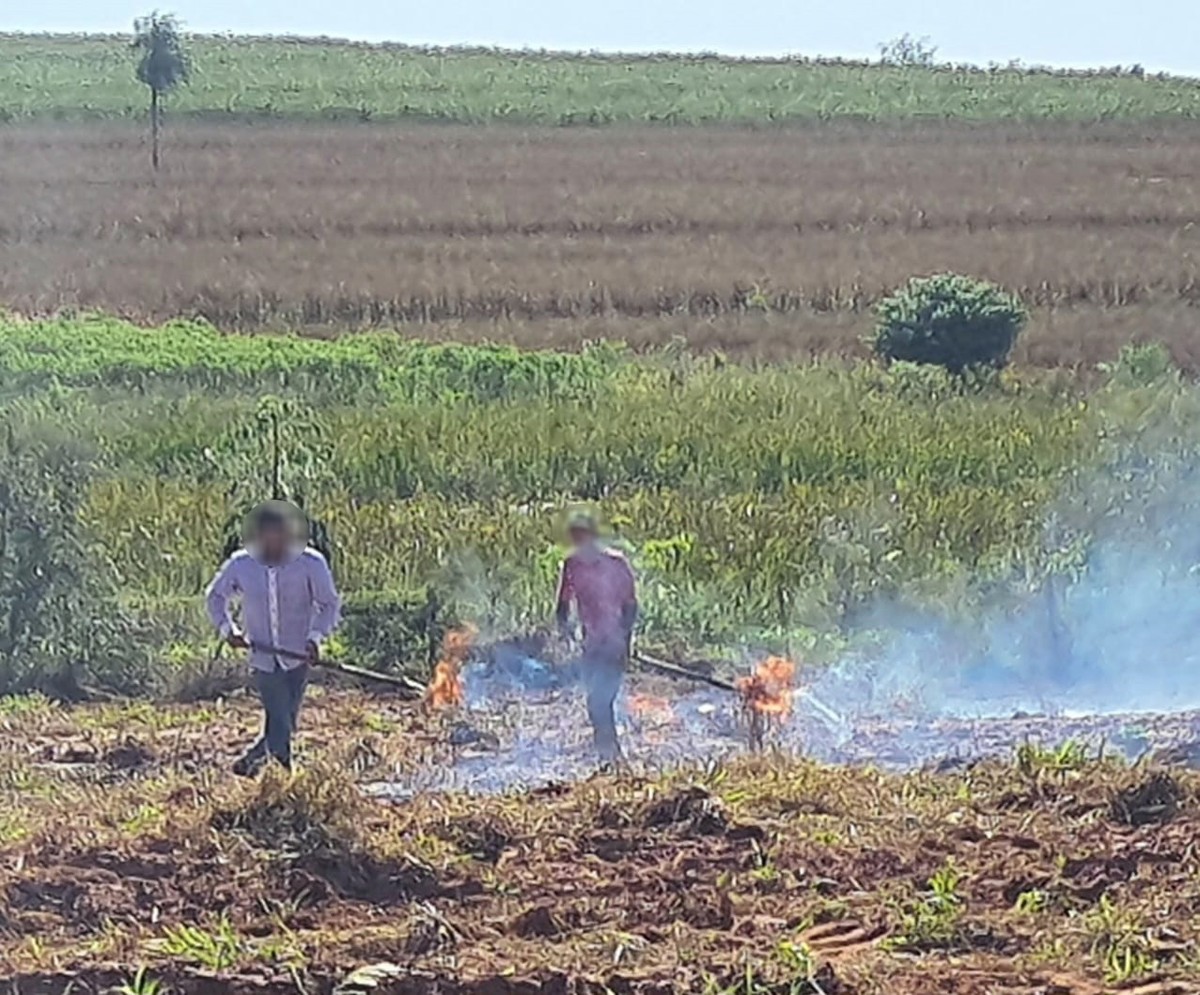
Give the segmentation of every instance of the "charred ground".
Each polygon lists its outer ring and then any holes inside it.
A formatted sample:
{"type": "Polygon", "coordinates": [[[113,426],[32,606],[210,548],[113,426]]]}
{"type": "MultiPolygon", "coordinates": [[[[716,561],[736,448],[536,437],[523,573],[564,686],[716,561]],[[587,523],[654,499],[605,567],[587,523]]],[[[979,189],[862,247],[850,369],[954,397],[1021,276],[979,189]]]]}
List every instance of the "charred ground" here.
{"type": "Polygon", "coordinates": [[[1180,993],[1195,990],[1199,906],[1197,776],[1187,770],[1093,760],[1073,751],[1032,750],[955,773],[891,775],[866,767],[839,770],[780,755],[754,757],[667,774],[596,778],[521,795],[423,795],[399,805],[370,799],[357,786],[453,758],[446,739],[454,720],[403,703],[326,690],[308,712],[304,769],[294,778],[238,783],[223,772],[255,720],[248,700],[201,707],[110,705],[64,710],[36,699],[6,699],[0,726],[0,891],[0,961],[7,982],[23,993],[94,989],[157,978],[184,992],[326,991],[366,964],[347,989],[405,992],[929,992],[1180,993]]]}

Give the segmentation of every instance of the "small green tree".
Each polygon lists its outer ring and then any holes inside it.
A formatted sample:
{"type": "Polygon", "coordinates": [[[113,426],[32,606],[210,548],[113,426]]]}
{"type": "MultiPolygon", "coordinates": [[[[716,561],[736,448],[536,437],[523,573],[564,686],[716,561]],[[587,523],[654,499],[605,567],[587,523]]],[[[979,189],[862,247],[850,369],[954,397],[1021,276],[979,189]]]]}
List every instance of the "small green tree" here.
{"type": "Polygon", "coordinates": [[[876,354],[888,362],[897,360],[938,365],[957,375],[976,367],[1003,367],[1029,315],[1018,298],[993,283],[957,274],[941,274],[925,278],[913,278],[901,289],[879,302],[873,344],[876,354]]]}
{"type": "Polygon", "coordinates": [[[931,68],[935,66],[937,50],[928,36],[918,38],[906,33],[888,42],[878,44],[881,63],[893,66],[931,68]]]}
{"type": "Polygon", "coordinates": [[[188,80],[190,72],[190,60],[184,48],[180,25],[173,14],[160,14],[156,11],[145,17],[135,20],[133,46],[140,54],[136,72],[137,79],[150,89],[150,113],[152,136],[152,166],[155,171],[159,169],[160,153],[161,102],[166,94],[188,80]]]}
{"type": "MultiPolygon", "coordinates": [[[[306,500],[308,489],[324,480],[331,455],[308,411],[304,406],[282,398],[268,396],[260,399],[254,420],[239,427],[237,433],[241,446],[224,468],[233,481],[229,494],[237,507],[225,528],[226,538],[221,559],[231,556],[242,545],[244,524],[252,509],[266,499],[293,503],[307,513],[306,500]],[[269,480],[255,481],[259,468],[269,464],[269,480]]],[[[334,551],[332,538],[324,521],[309,517],[309,543],[334,564],[334,551]]]]}

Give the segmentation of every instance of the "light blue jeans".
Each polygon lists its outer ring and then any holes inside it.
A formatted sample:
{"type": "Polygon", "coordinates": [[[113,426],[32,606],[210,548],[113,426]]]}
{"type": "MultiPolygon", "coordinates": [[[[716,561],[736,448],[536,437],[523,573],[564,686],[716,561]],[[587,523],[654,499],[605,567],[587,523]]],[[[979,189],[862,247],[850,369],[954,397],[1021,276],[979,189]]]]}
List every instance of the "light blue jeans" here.
{"type": "Polygon", "coordinates": [[[623,681],[628,652],[624,643],[605,643],[594,647],[586,648],[583,655],[581,674],[586,693],[587,712],[593,732],[595,747],[603,760],[612,761],[620,757],[614,706],[623,681]]]}

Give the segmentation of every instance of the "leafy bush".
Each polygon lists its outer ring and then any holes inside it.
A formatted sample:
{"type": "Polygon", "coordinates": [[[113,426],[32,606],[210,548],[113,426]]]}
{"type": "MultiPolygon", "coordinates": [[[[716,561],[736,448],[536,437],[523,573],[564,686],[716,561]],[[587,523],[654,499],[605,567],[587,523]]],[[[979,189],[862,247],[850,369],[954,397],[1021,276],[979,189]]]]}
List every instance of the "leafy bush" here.
{"type": "Polygon", "coordinates": [[[926,278],[913,278],[904,288],[879,302],[874,340],[875,353],[887,361],[903,361],[939,365],[957,375],[974,367],[1003,367],[1028,316],[1024,307],[1017,298],[992,283],[956,274],[941,274],[926,278]]]}
{"type": "Polygon", "coordinates": [[[1168,349],[1160,343],[1130,343],[1122,347],[1116,364],[1101,364],[1101,370],[1110,374],[1113,383],[1127,387],[1150,386],[1179,372],[1168,349]]]}
{"type": "Polygon", "coordinates": [[[79,512],[92,471],[89,455],[68,439],[17,435],[11,426],[0,441],[0,694],[39,688],[71,698],[101,673],[101,683],[138,685],[145,674],[129,674],[130,661],[117,653],[122,640],[121,623],[109,577],[100,569],[79,522],[79,512]]]}
{"type": "Polygon", "coordinates": [[[344,621],[337,638],[351,657],[354,664],[385,671],[404,670],[407,664],[414,666],[414,676],[423,679],[427,674],[426,666],[431,663],[444,630],[443,620],[439,618],[439,601],[434,593],[428,591],[397,594],[371,593],[349,599],[344,610],[344,621]]]}

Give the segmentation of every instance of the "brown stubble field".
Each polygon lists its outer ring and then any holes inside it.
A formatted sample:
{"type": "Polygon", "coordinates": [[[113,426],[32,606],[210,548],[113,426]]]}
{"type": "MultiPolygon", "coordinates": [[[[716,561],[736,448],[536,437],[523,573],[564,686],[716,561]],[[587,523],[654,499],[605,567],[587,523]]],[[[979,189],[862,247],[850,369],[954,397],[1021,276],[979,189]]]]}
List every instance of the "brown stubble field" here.
{"type": "Polygon", "coordinates": [[[1035,314],[1018,359],[1036,365],[1082,365],[1109,359],[1130,339],[1165,341],[1185,367],[1200,368],[1196,305],[1200,295],[1200,126],[1194,124],[813,126],[782,129],[692,128],[532,129],[501,127],[187,123],[170,126],[164,173],[150,177],[143,134],[130,124],[8,126],[0,131],[0,300],[24,312],[96,307],[147,320],[198,314],[227,329],[296,328],[321,334],[349,327],[398,326],[417,337],[568,346],[606,336],[649,348],[683,335],[694,347],[767,358],[859,351],[873,300],[912,274],[952,269],[992,278],[1024,294],[1035,314]]]}
{"type": "MultiPolygon", "coordinates": [[[[1198,774],[1152,763],[1133,766],[1033,749],[1019,759],[893,776],[868,767],[826,767],[772,753],[660,776],[624,772],[518,794],[425,793],[398,807],[358,790],[402,772],[455,759],[447,736],[463,719],[394,699],[325,687],[315,690],[305,714],[300,773],[245,784],[220,773],[255,727],[254,705],[246,696],[200,706],[111,703],[67,708],[39,699],[8,700],[0,713],[0,964],[5,990],[31,995],[64,993],[311,995],[605,995],[934,995],[1188,995],[1196,991],[1200,882],[1194,873],[1198,774]]],[[[532,707],[563,732],[578,731],[578,703],[555,697],[532,707]]]]}

